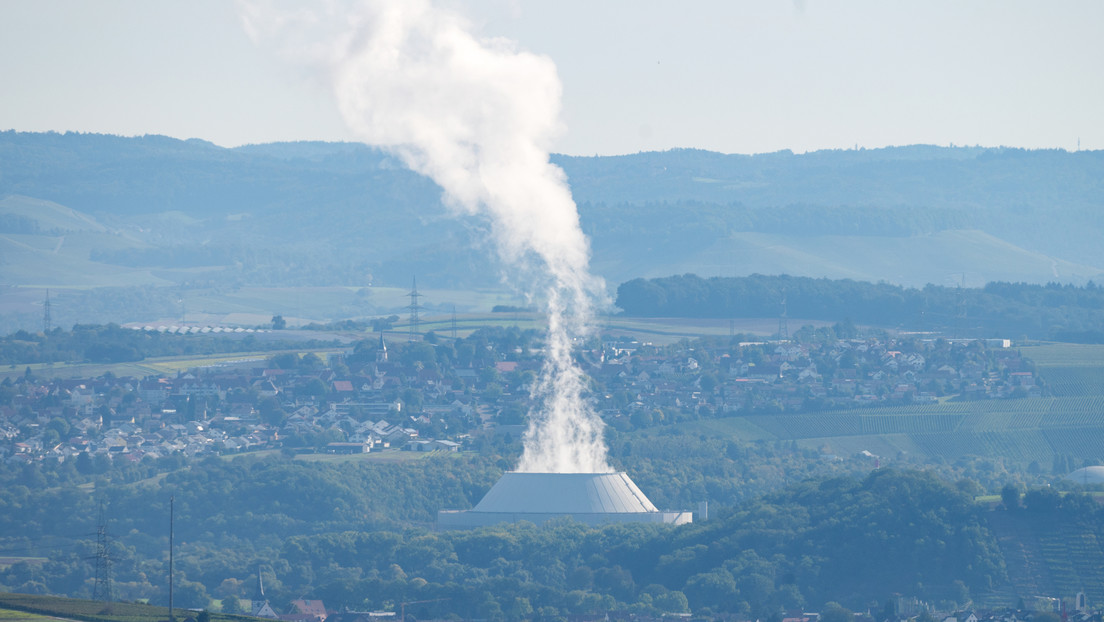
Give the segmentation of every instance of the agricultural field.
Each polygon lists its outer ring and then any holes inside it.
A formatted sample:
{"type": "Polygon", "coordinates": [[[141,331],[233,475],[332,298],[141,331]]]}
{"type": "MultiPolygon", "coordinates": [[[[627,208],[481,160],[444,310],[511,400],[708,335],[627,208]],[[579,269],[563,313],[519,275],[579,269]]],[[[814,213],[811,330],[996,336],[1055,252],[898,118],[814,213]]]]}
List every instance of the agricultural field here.
{"type": "MultiPolygon", "coordinates": [[[[153,375],[174,375],[179,371],[200,367],[208,367],[257,361],[262,361],[280,352],[267,352],[239,353],[222,355],[152,358],[137,362],[97,364],[93,363],[52,363],[21,365],[14,365],[0,371],[0,378],[23,375],[28,367],[37,378],[96,378],[108,372],[118,377],[143,377],[153,375]]],[[[315,351],[323,358],[331,348],[315,351]]]]}
{"type": "MultiPolygon", "coordinates": [[[[169,608],[136,603],[123,603],[64,598],[41,595],[6,593],[0,593],[0,621],[52,619],[79,620],[86,622],[159,622],[168,619],[169,608]],[[27,617],[34,613],[37,617],[27,617]]],[[[256,619],[246,616],[229,615],[217,613],[209,613],[210,622],[243,622],[256,619]]],[[[196,617],[194,612],[177,608],[175,617],[182,621],[196,617]]]]}
{"type": "Polygon", "coordinates": [[[13,610],[0,608],[0,622],[49,622],[57,619],[48,616],[13,610]]]}
{"type": "Polygon", "coordinates": [[[390,449],[361,454],[344,455],[311,453],[297,455],[294,459],[305,462],[335,464],[342,464],[354,462],[393,463],[399,463],[420,460],[448,458],[454,454],[442,449],[428,452],[419,452],[390,449]]]}
{"type": "Polygon", "coordinates": [[[1039,368],[1060,367],[1104,368],[1104,345],[1047,343],[1047,344],[1031,345],[1020,347],[1022,354],[1034,361],[1039,368]]]}
{"type": "Polygon", "coordinates": [[[753,415],[689,424],[695,432],[750,440],[797,441],[800,446],[838,455],[853,455],[865,451],[879,457],[954,460],[968,455],[1002,459],[1012,464],[1050,468],[1056,456],[1069,456],[1077,462],[1104,462],[1104,347],[1069,344],[1050,344],[1023,348],[1024,355],[1035,361],[1037,373],[1052,395],[1038,398],[968,401],[947,401],[937,404],[883,407],[778,415],[753,415]]]}

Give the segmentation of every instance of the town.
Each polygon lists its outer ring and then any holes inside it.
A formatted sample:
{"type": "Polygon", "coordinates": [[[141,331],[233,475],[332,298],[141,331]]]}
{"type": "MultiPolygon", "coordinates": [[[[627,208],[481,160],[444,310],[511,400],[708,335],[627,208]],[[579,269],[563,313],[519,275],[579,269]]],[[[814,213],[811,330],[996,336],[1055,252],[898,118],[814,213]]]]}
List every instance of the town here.
{"type": "MultiPolygon", "coordinates": [[[[81,472],[103,471],[105,460],[134,462],[173,455],[188,457],[281,448],[294,453],[362,453],[384,451],[455,452],[489,436],[522,437],[531,406],[530,391],[540,372],[542,349],[537,331],[512,328],[482,328],[461,339],[447,339],[431,332],[414,339],[400,333],[375,333],[336,353],[290,352],[191,369],[167,376],[117,377],[109,372],[94,378],[40,378],[30,369],[0,381],[0,460],[17,463],[45,460],[73,460],[81,472]]],[[[660,346],[623,336],[580,345],[576,354],[591,382],[591,404],[611,429],[624,431],[690,420],[748,414],[811,412],[947,400],[1011,399],[1043,395],[1046,388],[1028,361],[1006,340],[947,340],[910,336],[838,337],[832,329],[805,327],[788,340],[701,339],[660,346]]]]}

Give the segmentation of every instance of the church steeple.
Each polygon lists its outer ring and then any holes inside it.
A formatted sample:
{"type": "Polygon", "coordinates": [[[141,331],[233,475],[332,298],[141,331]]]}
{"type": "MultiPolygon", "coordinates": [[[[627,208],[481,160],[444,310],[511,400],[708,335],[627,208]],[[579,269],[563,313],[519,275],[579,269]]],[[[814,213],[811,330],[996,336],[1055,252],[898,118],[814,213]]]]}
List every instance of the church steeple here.
{"type": "Polygon", "coordinates": [[[277,619],[279,616],[272,608],[264,594],[263,580],[261,570],[261,565],[258,563],[257,576],[257,587],[256,592],[251,602],[251,607],[250,616],[263,618],[277,619]]]}
{"type": "Polygon", "coordinates": [[[379,343],[376,355],[376,363],[386,363],[388,360],[388,353],[383,331],[381,329],[380,334],[379,343]]]}
{"type": "Polygon", "coordinates": [[[255,594],[253,598],[254,601],[265,601],[266,599],[264,592],[263,582],[263,578],[261,572],[261,567],[262,566],[258,565],[257,574],[257,588],[255,594]]]}

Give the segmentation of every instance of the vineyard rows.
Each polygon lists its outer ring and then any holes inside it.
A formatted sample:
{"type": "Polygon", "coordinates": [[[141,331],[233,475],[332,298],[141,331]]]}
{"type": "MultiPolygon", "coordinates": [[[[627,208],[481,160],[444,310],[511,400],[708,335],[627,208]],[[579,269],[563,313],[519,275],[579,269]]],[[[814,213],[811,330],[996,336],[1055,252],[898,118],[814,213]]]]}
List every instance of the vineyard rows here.
{"type": "Polygon", "coordinates": [[[1066,367],[1050,367],[1040,370],[1040,374],[1052,394],[1059,397],[1078,396],[1104,395],[1104,366],[1096,367],[1066,367]]]}

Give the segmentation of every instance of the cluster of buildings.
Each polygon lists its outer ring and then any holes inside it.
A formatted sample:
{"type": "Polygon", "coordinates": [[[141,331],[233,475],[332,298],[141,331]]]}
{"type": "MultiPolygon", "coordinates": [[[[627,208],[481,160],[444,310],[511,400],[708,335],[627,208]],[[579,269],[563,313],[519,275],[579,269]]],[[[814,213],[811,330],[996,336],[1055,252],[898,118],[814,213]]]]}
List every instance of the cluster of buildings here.
{"type": "Polygon", "coordinates": [[[1040,396],[1043,388],[1037,380],[1032,364],[1004,339],[988,343],[979,340],[841,339],[821,342],[745,343],[735,349],[729,344],[686,344],[681,351],[651,352],[634,342],[608,344],[601,368],[590,372],[606,386],[604,405],[609,415],[642,413],[644,421],[673,414],[708,416],[853,408],[871,404],[933,403],[952,394],[968,399],[995,399],[1040,396]]]}
{"type": "MultiPolygon", "coordinates": [[[[457,451],[470,437],[499,433],[521,434],[530,405],[530,389],[540,370],[540,352],[488,342],[480,358],[463,365],[445,356],[426,361],[415,356],[391,356],[382,338],[374,348],[358,347],[324,360],[312,354],[270,359],[193,370],[170,376],[131,378],[37,379],[31,374],[12,377],[0,382],[0,460],[12,462],[48,459],[122,459],[136,461],[148,456],[217,454],[278,447],[349,454],[392,448],[416,451],[457,451]]],[[[633,428],[705,417],[928,402],[953,394],[979,399],[1037,396],[1043,390],[1031,363],[1004,342],[892,339],[832,340],[821,342],[686,342],[662,348],[625,339],[606,342],[578,354],[581,363],[594,382],[593,406],[611,426],[633,428]]],[[[399,353],[412,344],[391,345],[399,353]]]]}
{"type": "MultiPolygon", "coordinates": [[[[280,447],[335,453],[361,453],[390,448],[417,451],[458,451],[475,410],[471,395],[444,400],[440,374],[416,370],[405,376],[402,366],[389,364],[384,353],[365,375],[345,373],[341,376],[328,365],[284,370],[252,361],[159,377],[129,378],[106,375],[95,378],[38,380],[31,375],[5,380],[0,388],[0,460],[12,462],[103,459],[136,461],[170,455],[199,456],[280,447]],[[418,400],[431,399],[435,404],[412,411],[398,394],[400,390],[414,391],[418,400]],[[441,431],[439,436],[426,436],[427,431],[441,431]]],[[[335,356],[330,362],[341,369],[341,356],[335,356]]]]}

